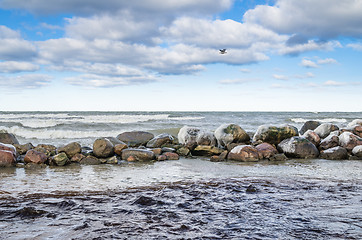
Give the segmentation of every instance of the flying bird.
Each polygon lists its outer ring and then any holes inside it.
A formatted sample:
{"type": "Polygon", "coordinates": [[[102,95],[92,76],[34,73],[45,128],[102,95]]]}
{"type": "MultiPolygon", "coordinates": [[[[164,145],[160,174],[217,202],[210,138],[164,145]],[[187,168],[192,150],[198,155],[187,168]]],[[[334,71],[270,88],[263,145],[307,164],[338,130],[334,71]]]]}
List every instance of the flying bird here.
{"type": "Polygon", "coordinates": [[[220,49],[219,52],[220,50],[220,54],[226,54],[226,52],[227,54],[226,49],[220,49]]]}

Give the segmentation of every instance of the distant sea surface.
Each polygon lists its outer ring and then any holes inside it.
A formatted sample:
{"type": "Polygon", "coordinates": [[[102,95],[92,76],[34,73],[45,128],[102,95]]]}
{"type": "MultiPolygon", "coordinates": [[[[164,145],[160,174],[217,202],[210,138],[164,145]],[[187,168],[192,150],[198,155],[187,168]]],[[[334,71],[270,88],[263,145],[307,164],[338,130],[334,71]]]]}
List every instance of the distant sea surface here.
{"type": "Polygon", "coordinates": [[[255,132],[260,125],[275,125],[290,124],[300,129],[304,122],[311,120],[315,120],[333,123],[343,127],[353,120],[358,118],[362,118],[362,112],[293,112],[0,112],[0,130],[5,130],[16,135],[20,143],[25,143],[30,142],[35,145],[40,143],[51,144],[57,146],[66,144],[76,140],[84,146],[91,146],[95,139],[102,137],[115,137],[122,132],[138,130],[143,131],[150,131],[156,135],[165,132],[177,136],[178,130],[185,125],[196,127],[209,131],[213,131],[222,124],[229,123],[234,123],[239,125],[249,133],[255,132]]]}

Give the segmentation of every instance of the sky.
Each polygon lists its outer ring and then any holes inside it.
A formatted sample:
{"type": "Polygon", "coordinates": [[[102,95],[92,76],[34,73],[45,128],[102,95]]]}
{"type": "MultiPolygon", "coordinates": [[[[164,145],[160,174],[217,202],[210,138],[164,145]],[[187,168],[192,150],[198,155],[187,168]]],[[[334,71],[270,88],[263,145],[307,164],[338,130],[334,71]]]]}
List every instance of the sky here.
{"type": "Polygon", "coordinates": [[[183,0],[52,0],[0,0],[0,111],[314,111],[362,111],[362,0],[357,0],[183,0]],[[220,54],[219,49],[227,49],[225,54],[220,54]]]}

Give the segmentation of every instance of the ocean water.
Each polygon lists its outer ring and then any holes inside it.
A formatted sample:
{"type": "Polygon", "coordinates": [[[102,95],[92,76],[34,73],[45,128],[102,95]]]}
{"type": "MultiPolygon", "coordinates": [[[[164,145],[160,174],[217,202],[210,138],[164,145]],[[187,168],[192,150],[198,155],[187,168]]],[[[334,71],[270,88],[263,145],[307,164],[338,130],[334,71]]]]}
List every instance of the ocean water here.
{"type": "Polygon", "coordinates": [[[303,112],[0,112],[0,130],[5,130],[16,135],[20,143],[25,143],[30,142],[35,145],[41,143],[51,144],[58,146],[66,144],[73,141],[77,141],[84,146],[91,146],[95,139],[101,137],[114,137],[123,132],[136,130],[149,131],[155,134],[159,134],[165,132],[177,136],[178,130],[185,125],[190,126],[198,127],[205,130],[213,131],[222,124],[229,123],[234,123],[239,125],[246,131],[251,134],[257,130],[258,126],[268,124],[274,125],[289,124],[293,125],[299,129],[308,120],[318,120],[322,122],[330,122],[343,127],[353,120],[362,118],[362,112],[352,113],[335,112],[331,113],[303,112]]]}
{"type": "MultiPolygon", "coordinates": [[[[0,239],[19,240],[24,239],[224,239],[362,239],[362,161],[355,160],[333,161],[321,159],[294,159],[278,162],[261,161],[256,163],[228,162],[210,162],[208,158],[179,159],[181,160],[145,163],[130,163],[123,161],[117,165],[106,164],[94,166],[77,165],[31,169],[21,168],[0,168],[0,239]]],[[[74,141],[80,142],[84,146],[90,146],[97,137],[116,136],[124,131],[143,130],[156,134],[166,132],[175,135],[183,125],[193,126],[212,131],[222,124],[229,123],[238,124],[252,135],[260,125],[269,124],[276,125],[291,124],[299,129],[307,119],[334,123],[341,127],[347,126],[353,119],[362,119],[362,113],[214,112],[0,112],[0,128],[16,135],[20,143],[46,143],[58,146],[74,141]]]]}

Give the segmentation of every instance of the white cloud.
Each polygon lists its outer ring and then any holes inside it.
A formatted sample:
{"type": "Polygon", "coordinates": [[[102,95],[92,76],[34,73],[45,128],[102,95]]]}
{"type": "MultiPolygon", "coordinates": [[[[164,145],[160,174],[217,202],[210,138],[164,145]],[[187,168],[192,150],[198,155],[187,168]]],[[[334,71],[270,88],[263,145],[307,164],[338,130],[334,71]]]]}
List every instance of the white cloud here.
{"type": "Polygon", "coordinates": [[[303,66],[309,68],[317,68],[318,66],[316,63],[311,60],[305,59],[306,58],[302,59],[301,64],[303,66]]]}
{"type": "Polygon", "coordinates": [[[273,74],[273,78],[280,80],[289,80],[289,77],[284,75],[273,74]]]}
{"type": "Polygon", "coordinates": [[[288,45],[288,44],[280,46],[278,50],[279,54],[288,55],[296,55],[309,51],[324,50],[329,51],[335,49],[333,48],[341,47],[341,44],[337,41],[322,42],[318,42],[313,40],[309,40],[305,43],[292,45],[288,45]]]}
{"type": "Polygon", "coordinates": [[[317,62],[315,62],[311,60],[304,58],[303,58],[301,62],[301,65],[308,68],[317,68],[320,66],[318,65],[332,64],[336,64],[338,63],[337,60],[330,58],[322,59],[318,59],[317,62]]]}
{"type": "Polygon", "coordinates": [[[325,58],[327,59],[322,59],[318,60],[318,64],[334,64],[338,63],[337,60],[330,58],[325,58]]]}
{"type": "Polygon", "coordinates": [[[239,70],[242,72],[245,73],[251,73],[251,70],[246,68],[243,68],[239,70]]]}
{"type": "Polygon", "coordinates": [[[0,72],[5,73],[9,73],[26,72],[33,72],[38,70],[41,68],[37,65],[35,65],[31,63],[27,62],[26,62],[7,61],[3,62],[0,62],[0,72]]]}
{"type": "Polygon", "coordinates": [[[308,72],[303,75],[294,75],[295,78],[299,79],[314,78],[315,76],[312,72],[308,72]]]}
{"type": "Polygon", "coordinates": [[[40,74],[26,74],[28,75],[10,76],[0,76],[0,85],[1,87],[22,89],[30,89],[42,87],[48,85],[51,81],[52,77],[48,75],[40,74]]]}
{"type": "Polygon", "coordinates": [[[351,43],[353,44],[348,44],[347,47],[353,48],[353,49],[358,51],[362,51],[362,44],[358,43],[351,43]]]}
{"type": "Polygon", "coordinates": [[[362,37],[362,1],[350,0],[316,0],[278,0],[274,6],[260,5],[253,9],[247,11],[244,16],[243,20],[248,23],[254,23],[259,24],[267,28],[283,34],[290,34],[299,33],[311,37],[315,37],[323,39],[333,38],[339,36],[343,36],[362,37]]]}
{"type": "Polygon", "coordinates": [[[322,84],[325,86],[330,86],[334,87],[343,86],[347,84],[345,83],[339,82],[330,80],[327,81],[322,84]]]}
{"type": "Polygon", "coordinates": [[[252,82],[259,81],[259,79],[253,78],[249,78],[245,79],[224,79],[219,81],[220,84],[228,85],[239,84],[243,84],[248,82],[252,82]]]}

